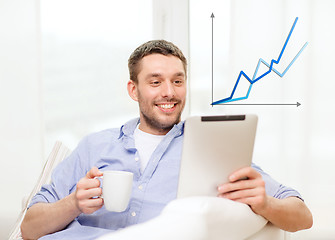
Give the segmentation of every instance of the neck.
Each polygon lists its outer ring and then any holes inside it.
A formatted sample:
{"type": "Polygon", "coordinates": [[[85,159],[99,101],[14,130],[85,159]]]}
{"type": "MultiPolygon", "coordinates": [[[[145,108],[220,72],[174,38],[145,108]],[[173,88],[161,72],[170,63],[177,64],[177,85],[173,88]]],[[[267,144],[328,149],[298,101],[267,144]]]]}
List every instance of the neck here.
{"type": "Polygon", "coordinates": [[[140,130],[147,133],[154,135],[166,135],[172,128],[173,127],[166,129],[160,129],[154,128],[142,123],[143,122],[140,122],[139,127],[140,130]]]}

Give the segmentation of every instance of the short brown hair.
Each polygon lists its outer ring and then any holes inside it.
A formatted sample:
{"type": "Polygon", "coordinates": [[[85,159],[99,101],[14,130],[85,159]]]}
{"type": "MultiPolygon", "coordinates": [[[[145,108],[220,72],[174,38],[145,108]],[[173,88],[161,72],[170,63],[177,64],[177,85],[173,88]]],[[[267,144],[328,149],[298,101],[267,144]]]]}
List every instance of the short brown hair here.
{"type": "Polygon", "coordinates": [[[187,61],[182,52],[179,48],[172,43],[165,40],[153,40],[145,43],[136,48],[129,58],[128,60],[128,64],[130,79],[137,83],[138,81],[137,77],[139,72],[140,61],[146,56],[152,54],[156,54],[154,53],[161,54],[166,56],[168,55],[172,55],[178,58],[182,61],[185,73],[186,76],[187,72],[187,61]]]}

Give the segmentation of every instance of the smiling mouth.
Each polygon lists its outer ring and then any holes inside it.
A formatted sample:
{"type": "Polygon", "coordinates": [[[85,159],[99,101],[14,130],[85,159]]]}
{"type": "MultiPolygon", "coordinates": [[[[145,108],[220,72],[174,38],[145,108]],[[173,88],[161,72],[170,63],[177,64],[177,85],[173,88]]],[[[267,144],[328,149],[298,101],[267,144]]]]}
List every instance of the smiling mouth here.
{"type": "Polygon", "coordinates": [[[171,114],[175,112],[177,104],[178,104],[177,102],[173,103],[169,102],[171,103],[167,103],[157,104],[156,105],[160,111],[166,114],[171,114]]]}
{"type": "Polygon", "coordinates": [[[158,107],[164,109],[169,110],[167,109],[171,109],[177,104],[172,104],[174,103],[170,104],[157,104],[158,107]]]}

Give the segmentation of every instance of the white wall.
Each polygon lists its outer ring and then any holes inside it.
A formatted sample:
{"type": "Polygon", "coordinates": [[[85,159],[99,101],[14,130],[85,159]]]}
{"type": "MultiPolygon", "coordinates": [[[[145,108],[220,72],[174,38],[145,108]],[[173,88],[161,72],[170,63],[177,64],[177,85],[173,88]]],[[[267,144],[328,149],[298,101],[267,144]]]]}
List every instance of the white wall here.
{"type": "MultiPolygon", "coordinates": [[[[253,160],[280,182],[299,190],[314,215],[314,225],[312,229],[291,234],[292,239],[335,239],[334,201],[335,195],[335,184],[332,176],[335,165],[335,123],[334,93],[335,83],[333,75],[335,28],[331,26],[335,21],[335,1],[331,0],[226,0],[190,0],[191,10],[191,26],[190,43],[192,92],[191,101],[191,114],[230,114],[253,113],[258,115],[259,119],[253,160]],[[229,97],[241,69],[251,77],[260,58],[269,61],[277,58],[296,17],[299,18],[286,49],[279,64],[274,67],[282,72],[307,40],[308,45],[283,78],[272,73],[254,84],[248,99],[237,103],[294,103],[299,100],[301,107],[291,106],[210,106],[211,94],[211,22],[210,15],[212,11],[215,15],[214,44],[215,48],[214,61],[215,96],[213,101],[229,97]]],[[[263,73],[269,69],[262,68],[258,73],[263,73]]]]}
{"type": "Polygon", "coordinates": [[[0,111],[0,138],[1,172],[0,176],[1,192],[0,217],[0,239],[6,239],[10,229],[15,221],[21,207],[22,196],[28,194],[31,190],[41,170],[43,151],[41,97],[40,58],[39,25],[38,0],[0,0],[0,111]]]}
{"type": "Polygon", "coordinates": [[[41,4],[42,66],[44,92],[45,148],[48,153],[56,141],[60,140],[72,150],[85,135],[106,128],[117,127],[130,119],[138,116],[137,102],[131,100],[127,93],[126,84],[129,78],[127,63],[128,57],[135,48],[142,43],[151,40],[153,27],[152,14],[152,0],[125,0],[119,1],[101,0],[97,1],[91,0],[42,0],[41,4]]]}

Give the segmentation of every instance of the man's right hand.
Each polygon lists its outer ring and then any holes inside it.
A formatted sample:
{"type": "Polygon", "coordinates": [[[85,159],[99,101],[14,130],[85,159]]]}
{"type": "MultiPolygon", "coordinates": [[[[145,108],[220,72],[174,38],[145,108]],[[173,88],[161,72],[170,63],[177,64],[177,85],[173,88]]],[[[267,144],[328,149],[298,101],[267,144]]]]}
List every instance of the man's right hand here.
{"type": "Polygon", "coordinates": [[[100,187],[100,181],[95,178],[104,175],[94,166],[83,178],[78,181],[76,191],[54,203],[37,203],[28,209],[21,225],[21,232],[24,239],[37,239],[45,235],[59,231],[63,229],[77,217],[81,213],[90,214],[101,208],[103,205],[103,199],[99,198],[93,198],[101,195],[102,191],[100,187]]]}
{"type": "Polygon", "coordinates": [[[76,205],[78,209],[81,213],[90,214],[96,211],[102,207],[103,205],[103,199],[101,198],[96,198],[96,197],[101,195],[102,193],[102,189],[100,187],[100,181],[95,177],[99,177],[103,175],[103,174],[97,167],[93,167],[89,172],[87,172],[86,176],[79,180],[77,184],[77,187],[75,193],[75,199],[76,205]]]}

